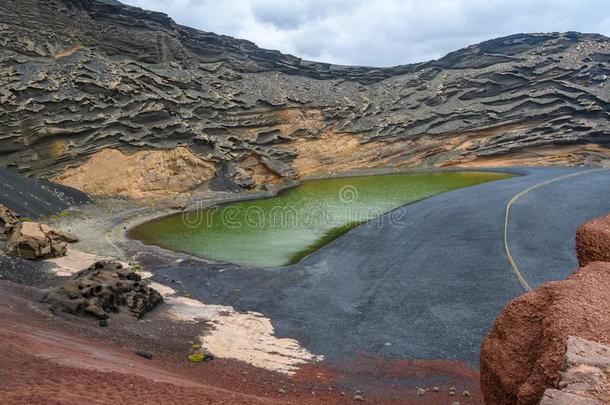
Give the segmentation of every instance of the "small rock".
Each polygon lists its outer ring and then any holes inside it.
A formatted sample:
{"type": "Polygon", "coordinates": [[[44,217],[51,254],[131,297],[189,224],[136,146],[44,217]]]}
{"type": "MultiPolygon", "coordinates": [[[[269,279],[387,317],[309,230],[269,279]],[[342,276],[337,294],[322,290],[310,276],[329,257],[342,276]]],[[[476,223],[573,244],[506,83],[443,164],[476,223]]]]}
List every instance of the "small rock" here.
{"type": "Polygon", "coordinates": [[[449,394],[449,396],[455,396],[456,394],[456,392],[454,391],[450,391],[449,394]]]}
{"type": "Polygon", "coordinates": [[[153,354],[149,352],[143,351],[136,351],[135,354],[141,357],[143,357],[149,360],[150,360],[153,358],[153,354]]]}
{"type": "Polygon", "coordinates": [[[433,392],[439,392],[440,390],[441,389],[437,386],[434,386],[432,389],[433,392]]]}
{"type": "Polygon", "coordinates": [[[449,389],[449,391],[457,391],[457,388],[455,386],[451,386],[449,389]]]}
{"type": "Polygon", "coordinates": [[[101,327],[106,327],[108,326],[108,322],[107,319],[101,319],[98,321],[98,325],[101,327]]]}
{"type": "Polygon", "coordinates": [[[356,394],[353,396],[353,400],[356,401],[364,401],[364,397],[360,394],[356,394]]]}
{"type": "Polygon", "coordinates": [[[419,396],[425,396],[426,394],[426,390],[422,388],[417,388],[416,391],[416,395],[419,396]]]}
{"type": "Polygon", "coordinates": [[[459,404],[461,403],[456,401],[451,404],[453,405],[461,405],[459,404]]]}
{"type": "Polygon", "coordinates": [[[465,390],[464,392],[463,390],[462,396],[466,397],[470,397],[471,395],[471,393],[469,391],[465,390]]]}
{"type": "Polygon", "coordinates": [[[189,355],[188,358],[189,362],[195,363],[199,363],[204,361],[204,354],[200,353],[196,353],[196,354],[189,355]]]}
{"type": "Polygon", "coordinates": [[[287,393],[286,392],[283,388],[279,388],[278,391],[278,393],[283,394],[287,393]]]}

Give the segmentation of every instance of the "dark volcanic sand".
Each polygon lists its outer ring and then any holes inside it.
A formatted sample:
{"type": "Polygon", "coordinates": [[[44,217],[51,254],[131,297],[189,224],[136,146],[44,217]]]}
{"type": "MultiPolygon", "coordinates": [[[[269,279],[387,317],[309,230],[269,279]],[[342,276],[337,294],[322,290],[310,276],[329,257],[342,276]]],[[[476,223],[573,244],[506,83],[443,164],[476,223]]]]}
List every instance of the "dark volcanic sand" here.
{"type": "MultiPolygon", "coordinates": [[[[384,221],[382,227],[361,225],[294,265],[282,268],[251,268],[186,258],[177,264],[176,257],[186,257],[131,241],[122,245],[135,259],[154,271],[157,281],[178,280],[182,282],[178,289],[208,303],[231,305],[240,310],[260,312],[271,319],[278,336],[295,338],[311,352],[323,355],[335,364],[342,364],[362,352],[392,358],[432,359],[466,361],[473,367],[478,366],[480,344],[496,316],[509,301],[524,292],[514,275],[504,253],[503,236],[504,213],[507,202],[516,194],[533,185],[558,177],[590,170],[586,168],[527,168],[514,170],[524,175],[445,193],[398,209],[388,214],[393,216],[393,222],[384,221]]],[[[587,220],[606,214],[610,209],[610,170],[587,173],[534,190],[515,203],[509,225],[509,240],[514,257],[532,286],[549,280],[565,278],[575,267],[574,236],[577,226],[587,220]]]]}
{"type": "Polygon", "coordinates": [[[75,189],[43,181],[39,181],[29,178],[5,168],[0,168],[0,203],[23,216],[36,218],[42,215],[52,215],[76,205],[87,203],[91,201],[90,197],[86,194],[75,189]]]}
{"type": "Polygon", "coordinates": [[[304,367],[293,377],[254,368],[240,362],[217,359],[209,363],[191,364],[185,358],[190,352],[190,343],[201,327],[159,319],[153,314],[143,323],[123,314],[111,318],[109,327],[100,329],[92,319],[77,318],[66,314],[52,316],[44,305],[36,303],[37,292],[31,288],[0,280],[0,402],[9,404],[154,403],[166,404],[189,403],[256,404],[354,403],[353,396],[358,388],[368,403],[383,403],[449,404],[448,388],[452,385],[469,390],[474,396],[463,399],[461,403],[476,404],[481,402],[478,386],[478,374],[458,364],[438,362],[395,362],[367,357],[355,358],[351,369],[338,371],[322,364],[304,367]],[[413,379],[441,387],[440,393],[429,392],[425,397],[418,397],[410,383],[413,379]],[[154,353],[153,360],[147,360],[134,354],[137,349],[154,353]]]}

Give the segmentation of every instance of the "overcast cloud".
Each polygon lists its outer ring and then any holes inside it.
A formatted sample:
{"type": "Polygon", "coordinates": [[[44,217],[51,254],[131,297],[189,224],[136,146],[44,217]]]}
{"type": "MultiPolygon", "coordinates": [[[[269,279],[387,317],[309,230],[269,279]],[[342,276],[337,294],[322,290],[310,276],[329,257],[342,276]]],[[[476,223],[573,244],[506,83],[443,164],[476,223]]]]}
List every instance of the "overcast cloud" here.
{"type": "Polygon", "coordinates": [[[180,24],[252,41],[262,48],[275,49],[306,59],[347,65],[389,66],[434,59],[454,50],[488,39],[520,32],[578,31],[599,33],[610,36],[610,0],[299,0],[120,0],[127,4],[167,13],[180,24]]]}

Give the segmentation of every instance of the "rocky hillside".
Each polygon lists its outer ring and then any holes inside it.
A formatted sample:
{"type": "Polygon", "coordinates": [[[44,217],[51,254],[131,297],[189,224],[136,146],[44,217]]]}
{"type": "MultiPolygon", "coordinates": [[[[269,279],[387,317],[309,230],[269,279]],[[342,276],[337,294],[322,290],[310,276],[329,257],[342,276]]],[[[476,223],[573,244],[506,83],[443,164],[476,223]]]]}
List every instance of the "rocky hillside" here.
{"type": "Polygon", "coordinates": [[[600,405],[610,403],[610,261],[610,215],[580,225],[576,237],[576,251],[580,267],[565,280],[549,282],[511,301],[497,318],[481,347],[481,385],[486,403],[502,405],[522,404],[527,405],[556,405],[569,404],[600,405]]]}
{"type": "Polygon", "coordinates": [[[0,3],[0,163],[28,174],[40,175],[96,194],[158,195],[195,189],[217,174],[243,187],[282,182],[286,179],[338,171],[382,166],[427,167],[527,164],[599,164],[610,156],[610,40],[602,35],[571,33],[520,34],[484,42],[452,53],[436,61],[390,68],[348,67],[312,62],[257,47],[253,43],[180,26],[165,15],[107,1],[83,0],[21,0],[0,3]]]}

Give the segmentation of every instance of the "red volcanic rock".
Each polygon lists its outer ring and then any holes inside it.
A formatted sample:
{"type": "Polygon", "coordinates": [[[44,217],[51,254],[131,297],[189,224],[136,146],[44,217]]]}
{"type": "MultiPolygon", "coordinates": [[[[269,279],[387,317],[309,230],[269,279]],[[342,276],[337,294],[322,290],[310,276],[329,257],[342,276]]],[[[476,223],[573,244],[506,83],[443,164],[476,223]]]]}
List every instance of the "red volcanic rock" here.
{"type": "Polygon", "coordinates": [[[599,261],[610,262],[610,214],[608,216],[590,221],[583,224],[578,228],[576,235],[576,249],[578,260],[582,267],[592,262],[599,261]]]}
{"type": "Polygon", "coordinates": [[[565,280],[547,283],[533,291],[511,301],[497,318],[490,332],[483,341],[481,349],[481,385],[486,403],[495,405],[510,404],[539,404],[545,389],[554,387],[559,380],[560,371],[564,369],[564,359],[568,336],[576,336],[604,344],[610,344],[610,263],[596,262],[579,269],[565,280]]]}

